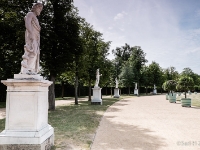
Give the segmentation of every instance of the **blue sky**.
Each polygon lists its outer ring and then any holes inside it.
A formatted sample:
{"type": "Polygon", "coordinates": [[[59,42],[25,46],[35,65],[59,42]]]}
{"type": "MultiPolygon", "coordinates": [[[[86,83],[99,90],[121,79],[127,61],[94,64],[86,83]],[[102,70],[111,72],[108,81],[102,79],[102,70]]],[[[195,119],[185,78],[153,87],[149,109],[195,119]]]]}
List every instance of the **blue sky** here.
{"type": "MultiPolygon", "coordinates": [[[[146,54],[146,58],[149,64],[153,61],[157,62],[163,68],[174,66],[179,73],[186,67],[191,68],[196,73],[200,74],[200,0],[74,0],[74,5],[78,8],[80,16],[86,19],[87,22],[93,25],[94,29],[102,33],[105,41],[112,41],[110,49],[110,54],[112,49],[123,46],[127,43],[131,46],[140,46],[146,54]]],[[[108,58],[113,60],[114,56],[111,54],[108,58]]]]}

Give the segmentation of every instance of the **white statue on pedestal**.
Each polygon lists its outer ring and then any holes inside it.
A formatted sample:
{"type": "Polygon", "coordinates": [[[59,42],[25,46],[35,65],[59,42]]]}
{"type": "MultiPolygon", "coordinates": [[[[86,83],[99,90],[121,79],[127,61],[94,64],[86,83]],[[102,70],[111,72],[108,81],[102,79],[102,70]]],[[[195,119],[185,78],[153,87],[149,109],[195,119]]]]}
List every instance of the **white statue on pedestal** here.
{"type": "Polygon", "coordinates": [[[116,86],[115,88],[118,88],[118,82],[117,78],[115,78],[116,86]]]}
{"type": "Polygon", "coordinates": [[[154,85],[154,89],[156,89],[155,83],[154,85]]]}
{"type": "Polygon", "coordinates": [[[95,87],[98,87],[99,82],[100,78],[101,75],[102,77],[102,74],[99,74],[99,69],[97,69],[96,72],[96,78],[95,87]]]}
{"type": "Polygon", "coordinates": [[[43,8],[43,7],[42,3],[37,3],[35,4],[34,4],[30,12],[28,12],[24,19],[25,21],[25,25],[26,29],[25,34],[25,38],[24,55],[22,56],[23,60],[21,63],[21,69],[20,73],[23,74],[37,74],[39,71],[40,52],[40,32],[41,28],[39,24],[38,20],[36,16],[39,16],[43,8]]]}
{"type": "Polygon", "coordinates": [[[137,89],[137,83],[135,83],[135,89],[137,89]]]}

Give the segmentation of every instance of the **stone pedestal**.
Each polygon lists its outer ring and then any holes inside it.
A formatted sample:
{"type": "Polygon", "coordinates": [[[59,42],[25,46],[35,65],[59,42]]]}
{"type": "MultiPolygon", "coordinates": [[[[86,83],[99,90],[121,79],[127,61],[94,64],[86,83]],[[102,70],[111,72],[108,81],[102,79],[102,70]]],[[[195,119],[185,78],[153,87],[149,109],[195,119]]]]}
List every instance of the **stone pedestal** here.
{"type": "Polygon", "coordinates": [[[6,119],[5,130],[0,133],[0,149],[32,149],[43,150],[50,149],[53,144],[54,146],[54,129],[48,123],[48,87],[53,83],[44,79],[38,75],[14,75],[14,79],[2,80],[2,83],[7,86],[6,112],[6,119]]]}
{"type": "Polygon", "coordinates": [[[157,89],[154,89],[153,92],[153,94],[157,94],[157,89]]]}
{"type": "Polygon", "coordinates": [[[134,89],[134,95],[138,95],[138,89],[134,89]]]}
{"type": "Polygon", "coordinates": [[[93,89],[93,98],[92,96],[91,104],[98,104],[102,105],[101,92],[101,88],[99,87],[95,87],[91,89],[93,89]]]}
{"type": "Polygon", "coordinates": [[[119,92],[119,88],[115,88],[114,91],[114,98],[119,98],[120,97],[119,92]]]}

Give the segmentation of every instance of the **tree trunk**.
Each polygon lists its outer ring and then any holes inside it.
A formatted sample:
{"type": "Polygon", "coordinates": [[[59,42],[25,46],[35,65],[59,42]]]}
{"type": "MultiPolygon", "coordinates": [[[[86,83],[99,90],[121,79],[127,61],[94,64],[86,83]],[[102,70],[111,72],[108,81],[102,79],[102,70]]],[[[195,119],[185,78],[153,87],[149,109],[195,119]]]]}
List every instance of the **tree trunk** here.
{"type": "Polygon", "coordinates": [[[130,85],[128,88],[128,92],[129,94],[127,95],[130,95],[130,85]]]}
{"type": "Polygon", "coordinates": [[[91,79],[89,79],[89,95],[88,93],[89,97],[88,95],[88,101],[91,101],[91,79]]]}
{"type": "Polygon", "coordinates": [[[81,96],[80,92],[81,94],[81,89],[79,84],[78,89],[78,94],[79,98],[81,96]]]}
{"type": "Polygon", "coordinates": [[[50,85],[52,86],[49,86],[49,91],[48,93],[49,97],[48,99],[49,103],[49,110],[53,111],[54,109],[55,111],[55,76],[51,75],[50,76],[50,81],[54,82],[50,85]]]}
{"type": "Polygon", "coordinates": [[[146,96],[147,94],[147,86],[146,88],[146,96]]]}
{"type": "Polygon", "coordinates": [[[139,80],[138,82],[138,97],[140,93],[140,89],[139,80]]]}
{"type": "Polygon", "coordinates": [[[112,98],[112,87],[110,87],[110,94],[112,98]]]}
{"type": "Polygon", "coordinates": [[[62,89],[62,93],[61,97],[64,98],[64,81],[61,82],[62,89]]]}
{"type": "Polygon", "coordinates": [[[76,74],[75,81],[75,105],[78,105],[78,76],[76,74]]]}
{"type": "Polygon", "coordinates": [[[106,97],[107,95],[107,85],[106,87],[106,97]]]}

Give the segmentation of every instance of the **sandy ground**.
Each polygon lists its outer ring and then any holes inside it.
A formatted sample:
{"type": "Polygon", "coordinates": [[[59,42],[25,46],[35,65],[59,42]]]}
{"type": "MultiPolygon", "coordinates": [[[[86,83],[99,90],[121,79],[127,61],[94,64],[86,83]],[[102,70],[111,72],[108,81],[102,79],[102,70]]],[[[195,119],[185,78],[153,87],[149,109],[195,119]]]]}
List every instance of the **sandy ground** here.
{"type": "MultiPolygon", "coordinates": [[[[59,100],[55,101],[55,106],[60,106],[73,104],[74,103],[74,99],[69,99],[71,100],[59,100]]],[[[4,108],[0,108],[0,119],[2,119],[6,117],[6,111],[5,113],[6,109],[4,108]]],[[[87,98],[79,98],[79,101],[83,101],[87,100],[87,98]]]]}
{"type": "Polygon", "coordinates": [[[174,103],[170,103],[166,100],[164,95],[160,95],[158,96],[148,96],[125,99],[118,102],[108,108],[101,121],[92,145],[90,150],[196,150],[200,149],[200,116],[199,118],[200,109],[195,107],[187,108],[181,106],[180,102],[174,103]]]}

